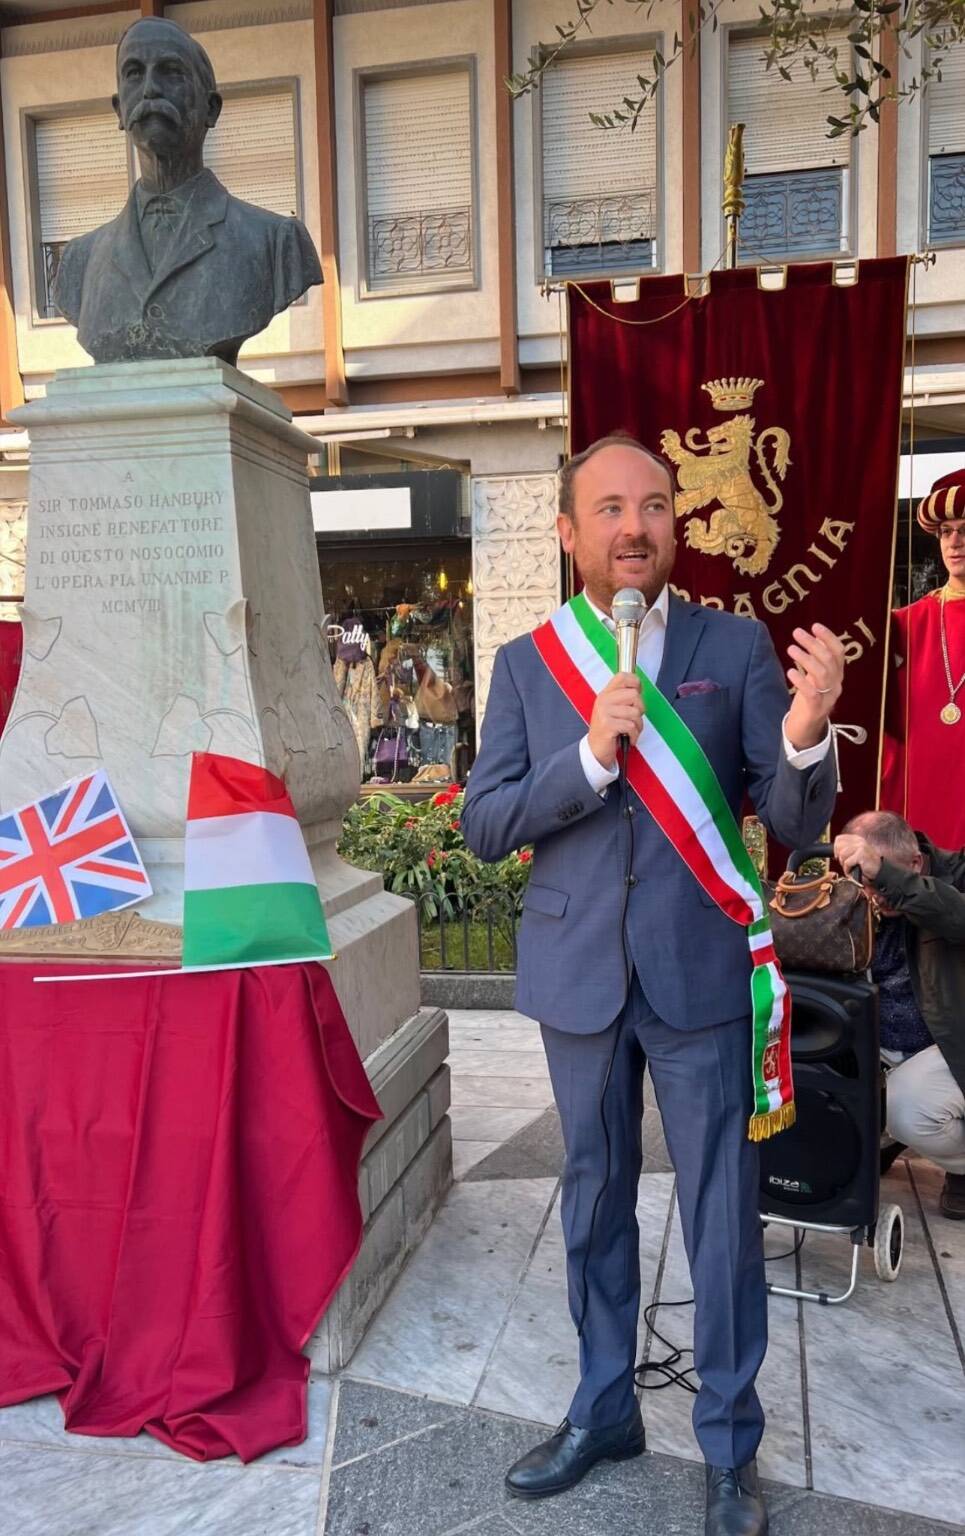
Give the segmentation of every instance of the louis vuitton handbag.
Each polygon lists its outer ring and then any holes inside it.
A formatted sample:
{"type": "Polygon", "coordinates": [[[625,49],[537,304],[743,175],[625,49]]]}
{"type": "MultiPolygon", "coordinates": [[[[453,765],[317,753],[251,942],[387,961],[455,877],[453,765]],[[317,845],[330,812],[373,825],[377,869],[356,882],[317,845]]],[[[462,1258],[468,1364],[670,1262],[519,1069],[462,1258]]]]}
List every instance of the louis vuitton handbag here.
{"type": "Polygon", "coordinates": [[[827,858],[833,850],[826,843],[792,853],[788,866],[777,882],[762,881],[778,959],[784,969],[824,973],[853,974],[867,970],[871,962],[875,931],[874,911],[869,896],[861,885],[830,870],[815,876],[799,873],[801,864],[813,858],[827,858]]]}

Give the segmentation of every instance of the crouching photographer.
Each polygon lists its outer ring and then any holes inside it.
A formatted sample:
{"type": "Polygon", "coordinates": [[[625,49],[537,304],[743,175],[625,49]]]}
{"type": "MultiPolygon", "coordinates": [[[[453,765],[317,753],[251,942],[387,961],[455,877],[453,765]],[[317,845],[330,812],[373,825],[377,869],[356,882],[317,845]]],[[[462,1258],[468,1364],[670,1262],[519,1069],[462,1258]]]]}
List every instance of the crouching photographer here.
{"type": "Polygon", "coordinates": [[[939,850],[895,813],[867,812],[851,820],[835,841],[834,852],[846,875],[857,869],[881,917],[872,963],[872,977],[879,989],[882,1057],[891,1067],[887,1079],[887,1121],[890,1134],[946,1171],[939,1204],[943,1216],[965,1220],[965,851],[939,850]]]}

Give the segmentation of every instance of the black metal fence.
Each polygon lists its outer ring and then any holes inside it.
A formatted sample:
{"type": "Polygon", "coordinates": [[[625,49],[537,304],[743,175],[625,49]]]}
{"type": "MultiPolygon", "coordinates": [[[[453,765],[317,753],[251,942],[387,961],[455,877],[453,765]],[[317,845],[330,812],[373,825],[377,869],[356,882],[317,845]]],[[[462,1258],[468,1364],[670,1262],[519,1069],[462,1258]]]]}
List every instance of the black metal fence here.
{"type": "Polygon", "coordinates": [[[500,973],[515,974],[517,961],[517,931],[519,915],[515,905],[497,905],[493,904],[447,916],[430,917],[419,908],[419,957],[421,970],[463,974],[500,973]]]}

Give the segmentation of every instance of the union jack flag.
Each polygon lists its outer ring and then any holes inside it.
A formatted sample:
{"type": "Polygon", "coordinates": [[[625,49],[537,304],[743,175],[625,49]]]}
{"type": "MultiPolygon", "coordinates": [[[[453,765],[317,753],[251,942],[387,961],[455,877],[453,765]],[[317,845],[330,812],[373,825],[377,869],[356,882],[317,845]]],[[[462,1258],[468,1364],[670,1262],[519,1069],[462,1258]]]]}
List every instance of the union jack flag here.
{"type": "Polygon", "coordinates": [[[66,783],[60,790],[34,803],[0,817],[0,930],[70,922],[128,906],[151,895],[151,885],[105,772],[101,770],[66,783]]]}

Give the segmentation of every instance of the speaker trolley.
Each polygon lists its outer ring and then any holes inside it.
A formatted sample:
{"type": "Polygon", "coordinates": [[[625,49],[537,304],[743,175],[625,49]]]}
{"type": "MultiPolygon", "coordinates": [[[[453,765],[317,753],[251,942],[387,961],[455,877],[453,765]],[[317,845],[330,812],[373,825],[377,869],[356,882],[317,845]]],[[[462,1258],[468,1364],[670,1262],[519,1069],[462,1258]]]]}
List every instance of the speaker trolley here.
{"type": "Polygon", "coordinates": [[[885,1080],[880,1060],[877,988],[866,978],[789,971],[784,977],[791,991],[794,1014],[792,1053],[798,1114],[795,1125],[761,1145],[760,1213],[763,1226],[778,1225],[798,1233],[819,1232],[849,1237],[852,1249],[849,1283],[839,1294],[768,1284],[768,1293],[835,1306],[848,1300],[856,1288],[861,1247],[871,1247],[878,1280],[893,1283],[900,1270],[904,1237],[903,1210],[895,1203],[880,1206],[880,1152],[885,1080]]]}

